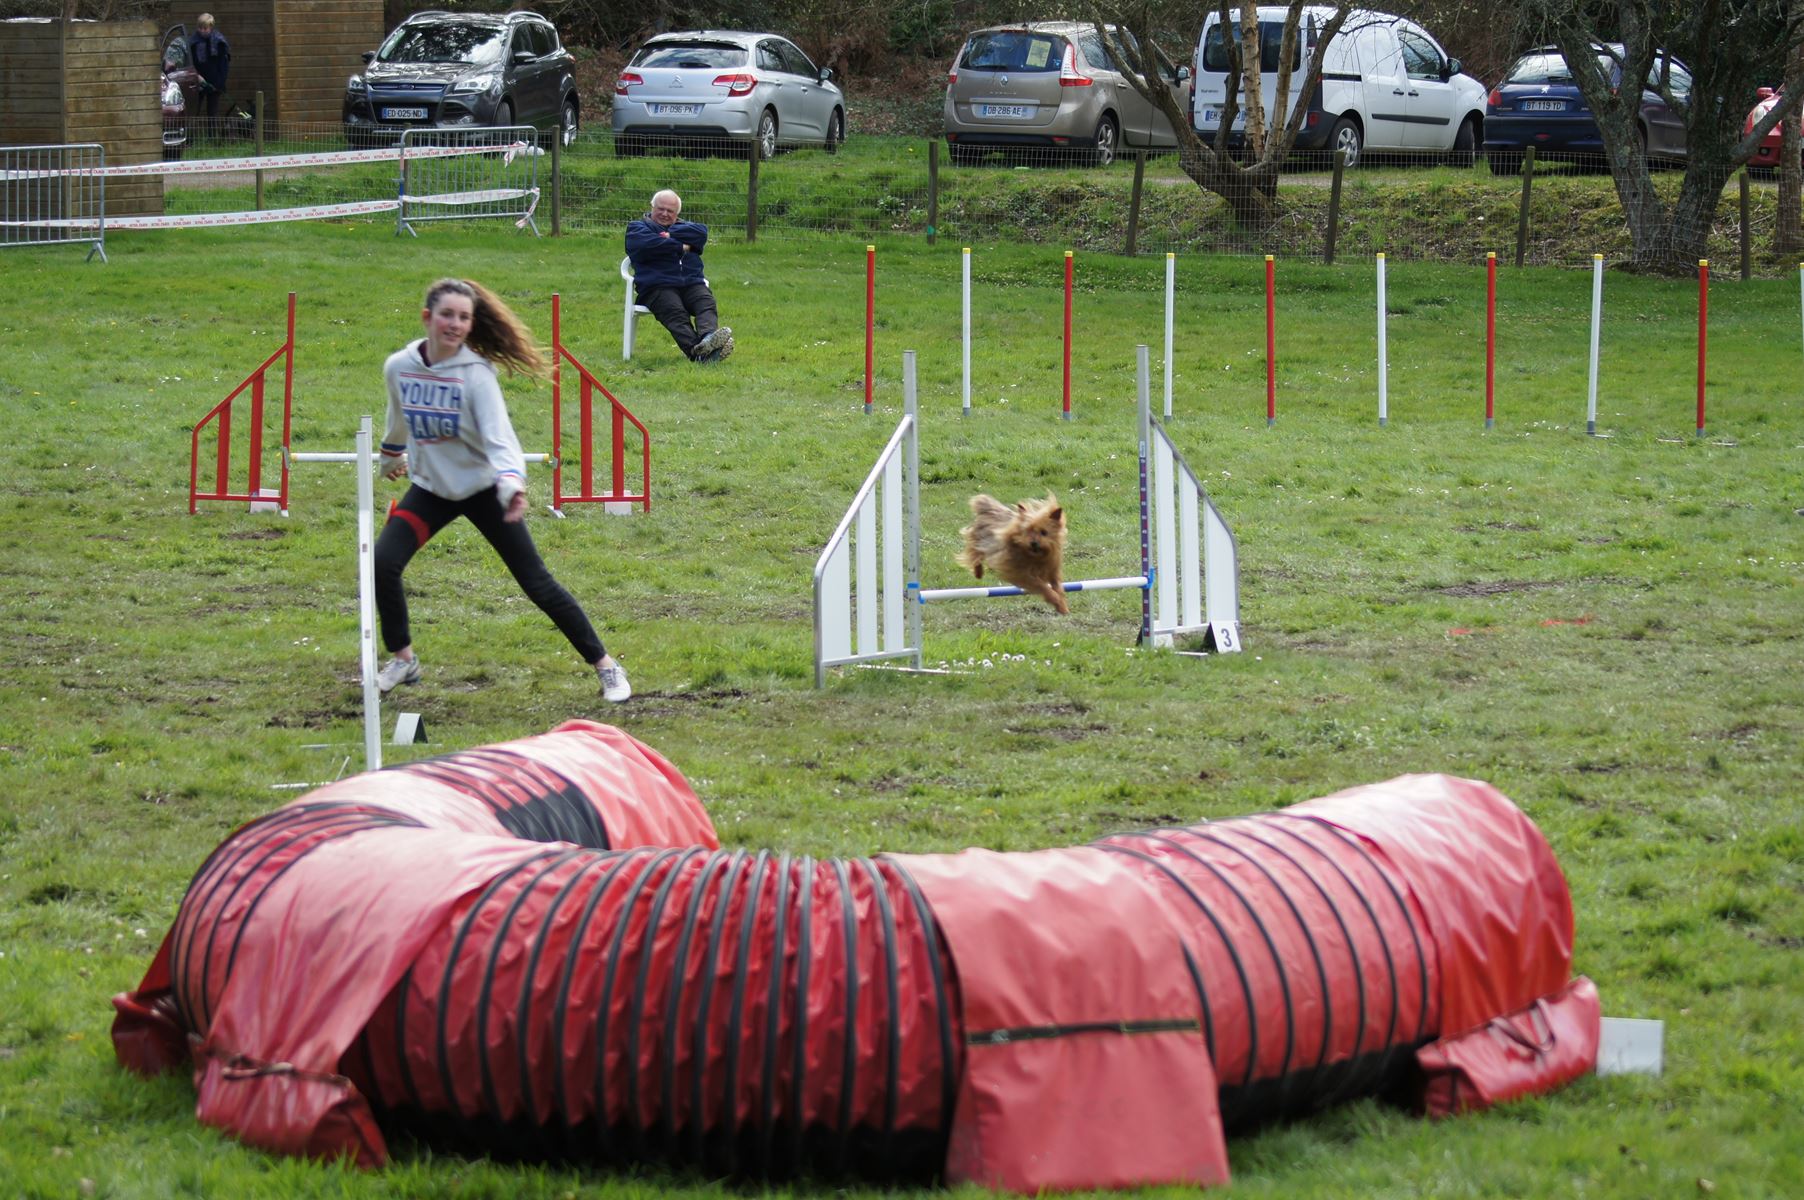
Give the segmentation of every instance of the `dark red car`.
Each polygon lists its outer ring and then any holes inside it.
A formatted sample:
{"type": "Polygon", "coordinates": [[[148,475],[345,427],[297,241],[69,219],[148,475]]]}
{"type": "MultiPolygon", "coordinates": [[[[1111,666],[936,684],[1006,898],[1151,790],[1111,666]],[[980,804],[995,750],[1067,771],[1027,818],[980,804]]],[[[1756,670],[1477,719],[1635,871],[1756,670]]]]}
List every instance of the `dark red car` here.
{"type": "MultiPolygon", "coordinates": [[[[1779,122],[1768,132],[1749,160],[1748,165],[1755,170],[1773,170],[1779,165],[1783,122],[1779,122]]],[[[1747,135],[1781,97],[1781,90],[1761,86],[1757,91],[1758,102],[1748,115],[1744,123],[1743,136],[1747,135]]]]}
{"type": "Polygon", "coordinates": [[[162,118],[163,156],[165,160],[180,160],[188,143],[187,116],[189,99],[198,94],[200,78],[192,63],[187,41],[186,26],[179,24],[164,32],[160,85],[162,118]]]}

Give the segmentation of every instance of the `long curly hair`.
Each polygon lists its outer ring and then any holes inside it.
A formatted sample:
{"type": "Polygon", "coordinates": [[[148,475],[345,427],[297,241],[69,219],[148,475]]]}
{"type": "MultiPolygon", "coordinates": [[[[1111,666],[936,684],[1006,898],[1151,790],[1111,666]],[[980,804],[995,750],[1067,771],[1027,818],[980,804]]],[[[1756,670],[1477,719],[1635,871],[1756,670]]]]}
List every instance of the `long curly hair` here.
{"type": "Polygon", "coordinates": [[[491,362],[506,367],[509,372],[541,378],[547,374],[548,366],[543,352],[524,323],[497,295],[476,281],[447,277],[434,282],[426,293],[424,307],[430,313],[439,298],[447,292],[465,296],[473,302],[473,322],[465,345],[491,362]]]}

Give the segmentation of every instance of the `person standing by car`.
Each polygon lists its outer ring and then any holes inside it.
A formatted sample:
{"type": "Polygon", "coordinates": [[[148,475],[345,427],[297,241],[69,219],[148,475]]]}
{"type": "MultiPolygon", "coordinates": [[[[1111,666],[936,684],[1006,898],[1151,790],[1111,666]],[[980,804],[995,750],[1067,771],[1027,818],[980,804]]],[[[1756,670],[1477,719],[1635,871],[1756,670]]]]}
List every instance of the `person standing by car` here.
{"type": "Polygon", "coordinates": [[[704,277],[702,250],[709,234],[706,225],[679,219],[683,201],[676,192],[666,189],[653,194],[650,211],[627,225],[624,247],[633,265],[636,297],[668,330],[686,357],[698,363],[718,363],[734,351],[734,340],[730,327],[719,324],[716,301],[704,277]]]}
{"type": "Polygon", "coordinates": [[[219,100],[225,89],[230,64],[231,52],[226,37],[217,31],[213,14],[203,12],[197,18],[195,31],[189,38],[190,60],[199,77],[199,89],[206,102],[205,130],[209,136],[217,136],[219,100]]]}
{"type": "Polygon", "coordinates": [[[385,479],[411,474],[414,481],[387,521],[374,549],[376,600],[384,644],[393,657],[378,672],[380,691],[419,681],[423,672],[413,649],[402,574],[413,556],[433,535],[460,516],[468,517],[498,554],[528,597],[549,617],[598,676],[607,702],[624,702],[633,694],[623,668],[606,650],[580,605],[545,567],[523,522],[528,505],[523,457],[492,363],[499,362],[513,372],[544,375],[545,359],[524,325],[500,299],[475,281],[446,278],[429,287],[421,317],[427,334],[388,357],[383,370],[388,394],[388,423],[381,451],[385,479]]]}

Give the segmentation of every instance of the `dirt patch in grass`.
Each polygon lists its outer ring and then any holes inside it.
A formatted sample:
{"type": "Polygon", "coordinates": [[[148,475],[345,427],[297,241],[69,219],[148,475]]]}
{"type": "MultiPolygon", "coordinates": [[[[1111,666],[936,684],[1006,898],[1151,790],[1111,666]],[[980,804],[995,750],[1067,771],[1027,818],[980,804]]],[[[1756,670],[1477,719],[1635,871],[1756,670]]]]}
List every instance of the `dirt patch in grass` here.
{"type": "Polygon", "coordinates": [[[1472,598],[1538,590],[1560,585],[1550,581],[1540,580],[1493,580],[1427,589],[1435,593],[1458,598],[1472,598]]]}

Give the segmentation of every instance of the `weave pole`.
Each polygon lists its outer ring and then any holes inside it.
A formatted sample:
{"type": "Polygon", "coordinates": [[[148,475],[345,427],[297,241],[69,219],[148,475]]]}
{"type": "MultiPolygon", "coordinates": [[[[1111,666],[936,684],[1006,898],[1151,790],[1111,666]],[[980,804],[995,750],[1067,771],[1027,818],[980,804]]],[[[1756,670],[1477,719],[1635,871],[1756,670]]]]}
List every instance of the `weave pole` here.
{"type": "Polygon", "coordinates": [[[1382,428],[1388,423],[1388,383],[1386,254],[1379,251],[1376,255],[1376,305],[1378,364],[1378,423],[1382,428]]]}
{"type": "Polygon", "coordinates": [[[1071,417],[1071,352],[1072,332],[1073,276],[1074,269],[1073,252],[1068,250],[1064,254],[1064,307],[1063,330],[1063,386],[1062,419],[1069,421],[1071,417]]]}
{"type": "Polygon", "coordinates": [[[1593,253],[1593,279],[1591,324],[1589,350],[1589,375],[1587,409],[1587,435],[1596,436],[1597,389],[1599,370],[1599,357],[1604,257],[1601,253],[1593,253]]]}
{"type": "Polygon", "coordinates": [[[1709,263],[1707,259],[1699,259],[1699,269],[1697,367],[1696,433],[1701,438],[1705,429],[1707,339],[1709,263]]]}
{"type": "Polygon", "coordinates": [[[971,409],[971,377],[970,360],[971,338],[970,324],[971,320],[971,247],[965,246],[962,252],[962,341],[961,351],[963,382],[963,394],[962,415],[968,416],[971,409]]]}
{"type": "Polygon", "coordinates": [[[1487,252],[1486,342],[1485,383],[1485,427],[1488,431],[1494,427],[1494,396],[1496,281],[1496,252],[1487,252]]]}
{"type": "Polygon", "coordinates": [[[1164,372],[1163,413],[1165,419],[1169,421],[1172,415],[1174,324],[1175,278],[1175,253],[1167,252],[1166,259],[1165,292],[1164,354],[1163,367],[1164,372]]]}
{"type": "Polygon", "coordinates": [[[1273,255],[1265,255],[1266,315],[1267,417],[1268,428],[1275,425],[1275,260],[1273,255]]]}
{"type": "Polygon", "coordinates": [[[875,245],[867,245],[866,317],[865,331],[864,414],[870,414],[873,410],[874,320],[875,288],[875,245]]]}

